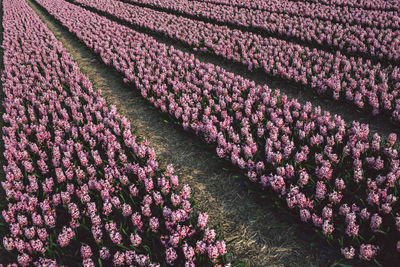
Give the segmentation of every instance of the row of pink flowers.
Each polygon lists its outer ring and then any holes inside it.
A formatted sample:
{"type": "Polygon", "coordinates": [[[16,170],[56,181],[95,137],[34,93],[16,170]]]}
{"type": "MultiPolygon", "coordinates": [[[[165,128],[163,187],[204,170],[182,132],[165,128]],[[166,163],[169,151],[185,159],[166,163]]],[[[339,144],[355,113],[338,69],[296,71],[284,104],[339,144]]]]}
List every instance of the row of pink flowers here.
{"type": "Polygon", "coordinates": [[[212,3],[230,5],[240,7],[259,9],[264,10],[268,10],[268,5],[273,5],[279,2],[296,2],[308,2],[312,3],[321,4],[320,7],[325,5],[330,6],[338,6],[359,8],[375,10],[398,11],[400,10],[397,0],[340,0],[283,0],[285,1],[279,0],[189,0],[192,1],[207,2],[212,3]]]}
{"type": "Polygon", "coordinates": [[[395,147],[396,135],[392,133],[386,141],[376,134],[372,137],[369,133],[368,125],[355,122],[348,126],[339,115],[332,115],[309,103],[302,105],[295,99],[291,99],[277,90],[272,90],[266,86],[261,87],[250,81],[228,72],[217,66],[202,63],[191,54],[185,53],[155,41],[152,37],[137,32],[80,7],[61,0],[37,0],[50,14],[98,54],[106,64],[111,66],[125,76],[124,81],[135,86],[142,96],[162,111],[168,113],[182,124],[183,129],[192,131],[205,141],[216,145],[216,151],[219,157],[228,159],[246,171],[249,179],[268,192],[272,191],[285,200],[289,208],[298,212],[302,221],[310,223],[328,239],[340,245],[345,258],[358,257],[363,260],[370,260],[380,253],[399,258],[400,253],[395,251],[400,245],[400,219],[399,210],[400,164],[398,151],[395,147]]]}
{"type": "Polygon", "coordinates": [[[312,87],[320,94],[324,94],[336,100],[346,100],[353,103],[360,109],[370,109],[374,116],[383,111],[389,113],[395,121],[400,121],[400,102],[398,93],[400,89],[400,68],[391,66],[385,67],[372,63],[368,60],[350,58],[338,52],[334,54],[273,38],[265,38],[258,34],[246,32],[239,30],[232,30],[226,27],[209,24],[145,8],[137,7],[117,1],[107,0],[75,0],[75,2],[101,10],[137,26],[143,27],[149,30],[158,32],[187,44],[196,50],[210,51],[227,59],[242,63],[248,66],[249,70],[261,69],[269,74],[294,81],[312,87]]]}
{"type": "MultiPolygon", "coordinates": [[[[252,29],[260,29],[270,34],[276,35],[283,39],[292,38],[306,44],[325,46],[352,55],[368,57],[385,61],[390,60],[400,63],[400,30],[370,28],[357,25],[352,26],[315,19],[294,16],[269,12],[264,12],[259,15],[239,13],[233,13],[229,16],[221,16],[218,9],[214,11],[208,18],[214,19],[221,22],[226,22],[252,29]],[[243,14],[247,17],[244,21],[243,14]]],[[[223,35],[225,40],[232,35],[233,30],[226,27],[207,24],[203,22],[160,12],[150,9],[124,3],[119,1],[101,0],[94,1],[84,0],[75,0],[75,2],[89,6],[111,14],[135,24],[160,31],[168,35],[174,34],[185,40],[192,40],[190,37],[184,36],[191,32],[190,28],[200,32],[201,39],[197,38],[196,43],[203,43],[207,40],[212,40],[217,43],[221,41],[213,37],[223,35]],[[141,20],[140,17],[151,17],[150,21],[145,19],[141,20]]],[[[255,34],[260,39],[275,39],[273,38],[265,38],[255,34]]],[[[246,34],[240,31],[241,35],[246,34]]],[[[220,43],[221,47],[225,45],[220,43]]]]}
{"type": "Polygon", "coordinates": [[[160,169],[154,151],[146,141],[140,141],[132,134],[129,121],[118,114],[114,105],[109,107],[98,91],[94,91],[88,78],[82,74],[73,59],[24,0],[3,0],[4,52],[4,69],[2,80],[5,97],[3,103],[6,112],[2,115],[4,123],[2,130],[5,149],[4,156],[8,164],[4,165],[5,179],[1,182],[8,204],[1,212],[3,220],[9,225],[9,231],[1,233],[3,246],[20,266],[55,266],[59,264],[76,265],[64,259],[74,259],[74,253],[80,253],[83,266],[95,266],[102,262],[104,266],[166,266],[192,266],[213,263],[219,266],[227,252],[225,243],[217,237],[215,230],[207,228],[208,214],[196,215],[193,210],[192,194],[189,185],[180,186],[171,164],[166,170],[160,169]]]}
{"type": "MultiPolygon", "coordinates": [[[[231,5],[221,5],[212,3],[186,0],[127,0],[133,3],[137,3],[166,9],[177,12],[206,17],[218,11],[219,16],[224,17],[228,14],[240,14],[245,18],[252,18],[258,16],[264,16],[264,11],[281,13],[293,16],[298,16],[314,18],[351,25],[355,24],[359,25],[372,27],[400,29],[400,17],[398,11],[392,11],[366,10],[358,8],[338,7],[325,5],[317,3],[311,3],[299,1],[257,1],[262,5],[262,9],[255,9],[231,5]]],[[[249,0],[248,2],[254,2],[249,0]]]]}
{"type": "Polygon", "coordinates": [[[358,1],[350,0],[306,0],[304,1],[319,3],[329,5],[333,5],[344,6],[362,8],[366,9],[379,10],[396,11],[400,11],[400,8],[397,0],[356,0],[358,1]]]}

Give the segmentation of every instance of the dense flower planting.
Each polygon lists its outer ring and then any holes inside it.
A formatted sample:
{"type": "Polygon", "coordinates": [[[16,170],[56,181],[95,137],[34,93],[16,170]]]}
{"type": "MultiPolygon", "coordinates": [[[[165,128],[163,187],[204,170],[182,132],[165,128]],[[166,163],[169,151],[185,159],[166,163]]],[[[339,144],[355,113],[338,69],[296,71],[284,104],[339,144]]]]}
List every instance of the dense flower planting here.
{"type": "Polygon", "coordinates": [[[380,10],[387,10],[389,11],[394,10],[399,11],[400,9],[399,4],[397,0],[356,0],[358,1],[350,0],[305,0],[309,2],[321,3],[329,5],[336,5],[343,6],[356,7],[375,10],[373,9],[380,10]]]}
{"type": "MultiPolygon", "coordinates": [[[[330,6],[335,5],[340,6],[344,6],[367,9],[376,10],[398,11],[400,8],[396,0],[356,0],[358,1],[350,0],[286,0],[289,2],[308,2],[322,4],[330,6]]],[[[207,2],[220,4],[231,5],[241,7],[261,9],[267,9],[268,5],[275,4],[281,2],[285,2],[280,0],[196,0],[200,2],[207,2]]],[[[194,2],[195,0],[189,0],[194,2]]]]}
{"type": "Polygon", "coordinates": [[[288,14],[289,15],[317,18],[351,25],[355,24],[380,28],[385,28],[400,29],[400,17],[398,12],[390,12],[359,9],[360,8],[336,7],[313,3],[304,2],[282,1],[265,2],[262,6],[262,10],[255,10],[244,7],[240,7],[224,5],[218,5],[213,3],[185,0],[126,0],[132,3],[143,4],[188,14],[199,16],[210,17],[210,16],[223,17],[235,15],[243,20],[260,16],[262,17],[265,11],[288,14]],[[219,15],[214,15],[216,11],[219,15]]]}
{"type": "Polygon", "coordinates": [[[267,73],[275,76],[295,81],[312,87],[320,94],[325,94],[337,100],[346,100],[352,102],[360,109],[365,108],[371,110],[374,116],[383,111],[389,113],[395,121],[400,121],[400,102],[398,94],[400,87],[400,69],[396,67],[382,67],[378,64],[374,64],[367,60],[350,58],[338,52],[334,54],[273,38],[264,38],[260,35],[205,23],[155,11],[136,7],[116,1],[104,0],[75,0],[75,2],[99,9],[131,23],[137,26],[144,27],[149,30],[159,32],[171,38],[177,39],[196,49],[210,51],[227,59],[242,63],[248,66],[249,70],[262,69],[267,73]]]}
{"type": "Polygon", "coordinates": [[[228,159],[247,172],[248,178],[268,192],[274,192],[287,202],[287,206],[298,213],[302,221],[311,223],[330,241],[340,246],[344,256],[349,259],[357,257],[363,260],[371,260],[378,255],[388,255],[399,259],[400,223],[399,205],[400,167],[395,133],[386,140],[376,134],[370,137],[368,125],[355,122],[348,126],[338,115],[332,115],[309,103],[302,105],[295,99],[290,99],[278,91],[260,86],[211,64],[203,64],[192,55],[156,42],[153,38],[116,23],[80,7],[61,0],[37,0],[46,10],[100,56],[104,62],[119,71],[125,76],[124,81],[132,84],[156,107],[169,114],[182,124],[184,129],[191,130],[208,142],[216,145],[216,151],[219,157],[228,159]]]}
{"type": "MultiPolygon", "coordinates": [[[[322,46],[332,50],[339,50],[347,54],[358,56],[369,57],[376,59],[382,59],[385,63],[388,59],[400,64],[400,30],[380,29],[365,27],[358,25],[351,26],[314,19],[287,15],[270,12],[265,12],[260,16],[255,16],[251,15],[244,21],[242,16],[238,16],[229,18],[225,17],[221,18],[217,11],[212,18],[221,22],[228,22],[232,24],[258,30],[260,29],[269,34],[311,45],[316,45],[321,48],[322,46]]],[[[76,0],[75,2],[83,4],[112,14],[136,24],[140,24],[161,31],[168,29],[167,35],[174,33],[185,40],[193,40],[183,35],[190,33],[189,26],[200,31],[204,28],[210,33],[202,33],[203,39],[196,43],[204,43],[208,40],[212,40],[224,46],[219,39],[219,35],[228,36],[232,36],[232,30],[225,27],[203,23],[202,21],[192,20],[170,14],[136,6],[117,1],[105,0],[90,1],[88,0],[76,0]],[[140,20],[141,16],[151,16],[151,20],[140,20]],[[174,31],[167,28],[174,28],[174,31]],[[176,32],[180,31],[184,33],[176,32]]],[[[251,33],[247,38],[256,39],[267,39],[263,44],[268,44],[268,39],[274,40],[271,38],[265,38],[257,35],[253,38],[251,33]]],[[[234,34],[236,38],[241,37],[234,34]]],[[[240,32],[241,35],[245,34],[240,32]]]]}
{"type": "Polygon", "coordinates": [[[4,52],[5,71],[2,76],[5,112],[2,116],[4,122],[3,135],[7,165],[3,167],[7,177],[1,183],[7,197],[8,205],[2,212],[2,217],[9,226],[9,232],[1,237],[3,246],[21,266],[56,266],[61,263],[76,267],[80,258],[83,266],[167,266],[191,266],[212,263],[219,264],[226,253],[225,242],[217,239],[216,231],[207,227],[208,214],[196,216],[193,211],[191,189],[188,185],[180,186],[171,164],[165,172],[159,168],[154,151],[148,144],[132,135],[129,123],[126,118],[120,116],[114,106],[109,107],[98,91],[94,91],[88,78],[81,73],[78,66],[24,0],[3,0],[4,52]]]}

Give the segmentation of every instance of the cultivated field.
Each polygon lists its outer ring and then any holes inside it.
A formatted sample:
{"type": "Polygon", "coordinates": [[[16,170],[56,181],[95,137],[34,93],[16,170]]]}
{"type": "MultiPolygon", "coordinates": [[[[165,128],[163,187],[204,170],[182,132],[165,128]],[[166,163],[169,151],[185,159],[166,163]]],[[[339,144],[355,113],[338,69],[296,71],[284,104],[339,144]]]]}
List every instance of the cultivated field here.
{"type": "Polygon", "coordinates": [[[398,266],[400,259],[400,164],[398,138],[400,124],[400,3],[394,0],[1,0],[1,118],[0,225],[0,266],[398,266]]]}

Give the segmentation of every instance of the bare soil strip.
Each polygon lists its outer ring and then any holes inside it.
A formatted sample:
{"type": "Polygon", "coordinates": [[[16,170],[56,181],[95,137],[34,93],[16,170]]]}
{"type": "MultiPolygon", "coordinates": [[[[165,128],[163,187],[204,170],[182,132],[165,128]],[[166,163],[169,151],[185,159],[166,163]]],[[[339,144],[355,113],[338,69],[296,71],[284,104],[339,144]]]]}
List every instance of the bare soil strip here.
{"type": "Polygon", "coordinates": [[[136,91],[123,83],[121,76],[99,61],[93,62],[97,57],[74,36],[65,29],[35,4],[28,2],[77,62],[83,73],[87,75],[93,83],[95,88],[102,90],[102,94],[110,104],[115,104],[122,115],[126,116],[137,130],[136,134],[144,137],[150,141],[162,163],[164,167],[168,164],[172,163],[181,180],[181,184],[189,184],[195,192],[195,198],[199,203],[196,210],[209,213],[211,222],[218,222],[224,238],[229,243],[228,248],[234,260],[242,262],[249,266],[327,266],[338,258],[337,254],[327,247],[311,247],[311,241],[297,225],[288,225],[281,213],[274,210],[255,196],[248,192],[242,183],[242,174],[223,161],[216,159],[214,151],[180,128],[169,122],[158,111],[145,101],[141,97],[136,91]]]}

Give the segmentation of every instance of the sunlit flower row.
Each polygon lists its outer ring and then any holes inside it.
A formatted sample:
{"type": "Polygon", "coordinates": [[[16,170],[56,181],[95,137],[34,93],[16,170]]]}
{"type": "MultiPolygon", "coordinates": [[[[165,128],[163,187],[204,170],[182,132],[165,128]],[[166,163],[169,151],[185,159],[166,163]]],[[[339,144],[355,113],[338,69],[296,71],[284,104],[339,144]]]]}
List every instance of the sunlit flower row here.
{"type": "MultiPolygon", "coordinates": [[[[240,14],[243,18],[250,18],[263,15],[265,11],[287,14],[293,16],[300,16],[332,21],[351,25],[355,24],[372,27],[400,29],[400,20],[399,13],[396,11],[365,10],[365,9],[323,5],[323,4],[310,3],[302,1],[266,1],[262,6],[262,10],[243,7],[238,7],[230,5],[221,5],[212,3],[186,0],[127,0],[133,3],[138,3],[171,10],[188,14],[207,17],[212,16],[216,12],[222,17],[230,16],[233,14],[240,14]]],[[[246,2],[254,2],[250,0],[246,2]]],[[[258,0],[258,3],[263,2],[258,0]]]]}
{"type": "Polygon", "coordinates": [[[9,231],[1,233],[2,245],[9,253],[9,259],[1,259],[1,264],[18,262],[19,266],[55,266],[63,264],[77,266],[81,260],[82,266],[166,266],[192,266],[210,263],[220,264],[227,253],[225,242],[219,239],[215,230],[207,228],[208,214],[196,215],[193,210],[191,189],[188,185],[180,186],[171,164],[166,170],[160,170],[154,151],[147,142],[132,135],[130,125],[126,118],[120,116],[114,106],[109,107],[98,91],[94,91],[88,78],[82,74],[71,57],[24,0],[3,0],[4,52],[4,69],[2,80],[5,97],[3,101],[5,111],[2,116],[4,123],[2,130],[5,149],[4,156],[7,162],[4,167],[5,179],[1,181],[8,203],[7,207],[1,212],[2,218],[9,226],[9,231]]]}
{"type": "Polygon", "coordinates": [[[286,2],[290,2],[287,4],[293,4],[293,2],[309,2],[311,3],[324,4],[316,6],[317,8],[324,5],[333,6],[331,7],[339,6],[361,8],[375,10],[398,11],[400,10],[397,0],[356,0],[358,1],[350,0],[288,0],[284,1],[278,0],[189,0],[192,1],[206,2],[213,3],[222,4],[235,6],[240,7],[252,8],[264,10],[268,10],[268,6],[272,4],[273,5],[277,3],[286,2]]]}
{"type": "MultiPolygon", "coordinates": [[[[400,30],[370,28],[357,25],[352,26],[315,19],[293,16],[271,12],[263,12],[263,14],[246,14],[246,19],[244,20],[242,14],[238,13],[227,16],[221,16],[217,10],[209,18],[222,22],[226,22],[244,27],[263,31],[281,38],[297,41],[304,44],[323,46],[329,49],[338,50],[347,54],[369,58],[378,59],[385,61],[390,60],[400,63],[400,30]]],[[[91,0],[75,0],[75,2],[101,10],[147,28],[149,27],[164,32],[168,35],[174,34],[185,40],[193,40],[184,35],[199,30],[203,40],[195,40],[199,43],[203,43],[207,40],[211,40],[222,47],[224,46],[219,39],[222,34],[225,39],[232,35],[233,30],[226,27],[207,24],[201,21],[186,18],[164,13],[150,9],[124,3],[119,1],[103,0],[89,1],[91,0]],[[141,20],[140,17],[147,17],[148,19],[141,20]],[[207,28],[205,34],[203,28],[207,28]]],[[[260,36],[259,39],[274,39],[272,38],[264,38],[260,36]]],[[[239,31],[242,35],[245,33],[239,31]]]]}
{"type": "Polygon", "coordinates": [[[46,10],[101,57],[103,61],[124,75],[124,81],[140,91],[142,96],[162,111],[168,113],[182,124],[183,129],[192,131],[209,143],[215,144],[218,156],[227,159],[247,172],[248,178],[268,193],[274,192],[287,202],[288,207],[298,212],[301,220],[310,223],[328,239],[341,247],[343,255],[349,259],[356,256],[363,260],[372,260],[378,253],[400,257],[396,251],[400,235],[400,220],[398,199],[400,173],[398,151],[395,147],[396,135],[392,133],[386,141],[378,135],[370,136],[368,125],[355,122],[349,126],[337,115],[332,115],[309,103],[302,105],[295,99],[290,99],[278,91],[263,87],[214,65],[202,63],[192,55],[156,42],[153,38],[116,23],[80,7],[61,0],[37,0],[46,10]]]}
{"type": "Polygon", "coordinates": [[[400,11],[400,8],[397,0],[356,0],[358,1],[350,0],[307,0],[305,1],[331,5],[346,6],[351,7],[355,7],[368,9],[375,10],[398,11],[400,11]]]}
{"type": "Polygon", "coordinates": [[[149,9],[137,7],[117,1],[105,0],[75,0],[75,2],[95,8],[129,22],[136,26],[143,27],[148,30],[158,32],[171,38],[179,40],[190,46],[195,50],[210,51],[227,59],[242,63],[247,66],[249,70],[256,70],[261,69],[271,75],[291,80],[311,87],[321,94],[326,95],[336,100],[345,100],[354,103],[357,108],[370,110],[374,116],[382,112],[391,114],[394,121],[400,121],[400,104],[398,93],[400,89],[400,68],[392,66],[384,67],[379,64],[375,64],[361,58],[355,60],[338,52],[334,54],[285,41],[274,38],[265,38],[258,34],[246,32],[239,30],[233,30],[223,26],[214,25],[159,12],[149,9]]]}

